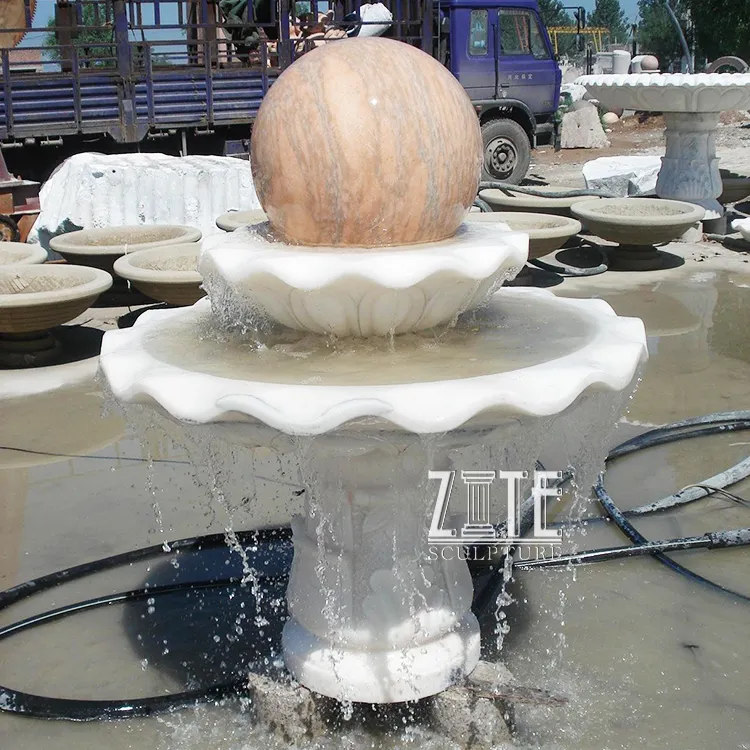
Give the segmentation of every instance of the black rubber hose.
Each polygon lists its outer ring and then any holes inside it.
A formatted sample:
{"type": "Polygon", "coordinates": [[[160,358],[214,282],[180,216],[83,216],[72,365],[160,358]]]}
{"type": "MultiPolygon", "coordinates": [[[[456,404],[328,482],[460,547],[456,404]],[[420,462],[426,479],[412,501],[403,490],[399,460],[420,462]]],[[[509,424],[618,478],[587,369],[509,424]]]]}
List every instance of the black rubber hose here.
{"type": "MultiPolygon", "coordinates": [[[[120,700],[79,700],[37,695],[0,686],[0,710],[22,716],[55,720],[88,721],[142,717],[246,694],[247,680],[236,680],[203,688],[172,694],[120,700]]],[[[193,537],[123,553],[56,572],[19,585],[0,593],[0,611],[26,598],[67,582],[123,565],[176,551],[196,550],[226,545],[225,534],[212,534],[199,537],[193,537]]],[[[141,599],[161,596],[185,590],[220,588],[241,584],[238,578],[224,578],[208,581],[149,587],[103,596],[51,610],[12,624],[0,629],[0,641],[19,633],[88,610],[141,599]]],[[[261,540],[292,543],[290,528],[275,528],[235,533],[239,542],[256,544],[261,540]]]]}

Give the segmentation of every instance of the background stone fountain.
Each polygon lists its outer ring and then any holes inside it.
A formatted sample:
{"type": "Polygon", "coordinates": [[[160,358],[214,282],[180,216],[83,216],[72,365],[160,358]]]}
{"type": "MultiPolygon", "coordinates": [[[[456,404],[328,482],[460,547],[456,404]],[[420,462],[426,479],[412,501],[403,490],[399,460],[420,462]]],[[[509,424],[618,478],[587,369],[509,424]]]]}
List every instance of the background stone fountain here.
{"type": "Polygon", "coordinates": [[[720,114],[725,110],[747,109],[750,104],[750,74],[653,74],[591,75],[581,77],[575,82],[586,87],[590,94],[605,107],[664,113],[666,128],[666,151],[656,185],[656,192],[659,197],[694,203],[705,208],[705,219],[715,219],[723,216],[723,208],[717,200],[723,190],[715,143],[720,114]]]}
{"type": "Polygon", "coordinates": [[[444,67],[415,48],[387,39],[353,39],[308,53],[283,73],[262,103],[252,139],[252,163],[257,192],[271,223],[240,229],[204,248],[200,268],[209,297],[186,309],[146,312],[132,328],[106,333],[100,363],[114,397],[132,414],[147,409],[177,441],[262,448],[296,455],[305,489],[306,514],[294,521],[294,561],[287,596],[291,617],[283,632],[285,666],[304,687],[335,699],[368,703],[400,702],[432,696],[459,682],[475,669],[480,655],[479,626],[471,611],[472,585],[466,563],[457,556],[429,559],[427,537],[437,489],[427,472],[450,469],[531,470],[545,440],[557,435],[582,487],[594,479],[603,459],[607,434],[629,394],[646,349],[642,322],[619,317],[601,300],[563,300],[541,290],[496,289],[526,262],[528,238],[491,223],[462,224],[478,188],[482,149],[477,118],[464,91],[444,67]]]}

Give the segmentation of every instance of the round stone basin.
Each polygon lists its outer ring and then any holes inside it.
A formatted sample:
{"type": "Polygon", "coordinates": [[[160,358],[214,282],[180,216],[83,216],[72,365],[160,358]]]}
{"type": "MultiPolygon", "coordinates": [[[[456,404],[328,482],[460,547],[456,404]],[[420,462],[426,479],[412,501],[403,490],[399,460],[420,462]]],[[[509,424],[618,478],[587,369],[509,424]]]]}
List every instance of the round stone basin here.
{"type": "Polygon", "coordinates": [[[738,175],[727,170],[721,169],[722,192],[718,199],[721,204],[729,204],[741,201],[750,196],[750,177],[738,175]]]}
{"type": "Polygon", "coordinates": [[[265,212],[260,209],[255,210],[235,211],[222,214],[216,220],[216,225],[221,229],[228,232],[234,231],[240,227],[264,223],[268,220],[265,212]]]}
{"type": "Polygon", "coordinates": [[[671,241],[679,237],[693,225],[704,217],[705,211],[702,207],[693,204],[653,198],[617,198],[615,199],[601,199],[577,204],[570,209],[590,232],[600,238],[623,245],[636,246],[651,246],[671,241]]]}
{"type": "Polygon", "coordinates": [[[0,266],[15,265],[43,264],[47,259],[47,252],[40,245],[15,242],[0,242],[0,266]]]}
{"type": "Polygon", "coordinates": [[[98,269],[81,266],[44,264],[0,268],[0,332],[13,334],[43,331],[62,324],[75,318],[83,312],[105,291],[113,284],[110,274],[98,269]]]}
{"type": "MultiPolygon", "coordinates": [[[[496,211],[542,213],[568,217],[572,217],[571,206],[582,201],[599,200],[595,197],[587,196],[553,197],[542,197],[519,193],[510,193],[497,189],[487,189],[480,192],[480,198],[487,202],[496,211]]],[[[559,185],[549,185],[545,186],[534,186],[534,190],[544,193],[572,192],[576,189],[569,186],[559,185]]]]}
{"type": "Polygon", "coordinates": [[[198,242],[149,248],[126,254],[115,261],[114,270],[121,277],[130,280],[135,287],[149,298],[178,306],[191,305],[206,294],[201,288],[202,278],[197,269],[201,248],[198,242]]]}
{"type": "Polygon", "coordinates": [[[138,225],[136,226],[118,226],[103,228],[81,230],[58,236],[50,240],[50,247],[68,261],[101,269],[114,274],[114,262],[122,255],[148,248],[169,245],[198,242],[202,235],[199,229],[178,225],[138,225]]]}
{"type": "Polygon", "coordinates": [[[529,237],[529,259],[541,257],[559,249],[568,239],[581,231],[582,227],[578,220],[562,216],[548,215],[530,212],[503,212],[493,213],[474,213],[467,216],[467,221],[491,222],[498,221],[507,225],[511,231],[527,233],[529,237]]]}

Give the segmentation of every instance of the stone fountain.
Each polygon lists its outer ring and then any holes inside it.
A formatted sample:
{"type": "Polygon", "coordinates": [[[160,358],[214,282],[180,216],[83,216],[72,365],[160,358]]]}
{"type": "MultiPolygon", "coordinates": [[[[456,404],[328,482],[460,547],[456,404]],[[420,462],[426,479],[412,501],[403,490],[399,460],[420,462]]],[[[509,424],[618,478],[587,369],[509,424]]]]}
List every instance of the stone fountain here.
{"type": "Polygon", "coordinates": [[[694,203],[704,208],[706,220],[723,217],[723,208],[717,200],[723,189],[715,146],[716,133],[721,113],[726,110],[747,109],[750,105],[750,74],[653,74],[589,75],[578,78],[575,82],[586,87],[589,93],[605,107],[664,113],[666,128],[666,151],[656,185],[656,192],[659,197],[694,203]]]}
{"type": "MultiPolygon", "coordinates": [[[[114,397],[132,416],[146,412],[174,438],[196,445],[270,449],[295,455],[305,489],[306,515],[293,520],[294,560],[287,595],[290,617],[282,633],[285,668],[306,688],[342,701],[392,703],[433,696],[459,682],[476,668],[480,654],[480,628],[472,610],[472,580],[462,554],[429,554],[428,527],[450,542],[452,513],[434,523],[438,485],[429,471],[482,471],[486,487],[497,469],[531,471],[546,441],[556,435],[581,487],[593,480],[603,460],[607,436],[631,392],[646,350],[643,324],[637,319],[618,317],[604,301],[561,299],[543,290],[499,288],[522,268],[528,254],[528,237],[492,223],[464,222],[480,182],[482,143],[476,115],[463,89],[443,66],[414,47],[389,39],[351,39],[308,52],[283,73],[262,103],[253,132],[251,160],[257,192],[269,222],[236,230],[204,245],[200,267],[208,297],[187,308],[146,312],[132,328],[105,333],[100,365],[114,397]]],[[[465,520],[467,533],[493,536],[489,500],[465,520]]]]}

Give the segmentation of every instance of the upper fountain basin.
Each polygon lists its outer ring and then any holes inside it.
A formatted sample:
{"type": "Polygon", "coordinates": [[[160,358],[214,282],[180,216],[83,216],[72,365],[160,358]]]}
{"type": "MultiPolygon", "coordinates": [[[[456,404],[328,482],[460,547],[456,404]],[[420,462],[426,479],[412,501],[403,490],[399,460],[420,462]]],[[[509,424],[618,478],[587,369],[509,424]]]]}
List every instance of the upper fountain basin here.
{"type": "Polygon", "coordinates": [[[321,435],[346,425],[368,433],[397,428],[417,434],[443,433],[466,426],[497,427],[498,421],[523,415],[546,416],[564,411],[589,387],[617,391],[627,388],[647,354],[644,326],[639,319],[618,317],[603,300],[559,298],[547,290],[503,288],[483,308],[460,317],[455,327],[437,335],[432,332],[407,334],[390,341],[382,338],[334,340],[284,329],[268,332],[257,341],[237,333],[231,336],[218,329],[208,299],[189,308],[147,312],[130,328],[106,332],[99,361],[115,398],[121,402],[157,405],[175,419],[193,423],[261,423],[288,435],[321,435]]]}
{"type": "Polygon", "coordinates": [[[590,95],[597,99],[604,107],[628,109],[639,111],[674,112],[720,112],[736,109],[747,109],[750,105],[750,74],[715,74],[639,74],[617,75],[587,75],[577,78],[576,83],[586,87],[590,95]]]}
{"type": "Polygon", "coordinates": [[[528,257],[528,235],[510,232],[503,226],[466,222],[450,240],[405,247],[341,249],[294,246],[275,241],[269,223],[241,228],[204,248],[199,267],[208,295],[215,303],[212,308],[226,326],[257,328],[258,318],[269,318],[295,330],[340,336],[368,337],[417,331],[452,322],[460,313],[481,303],[496,288],[519,272],[528,257]]]}

